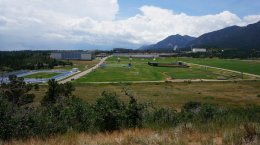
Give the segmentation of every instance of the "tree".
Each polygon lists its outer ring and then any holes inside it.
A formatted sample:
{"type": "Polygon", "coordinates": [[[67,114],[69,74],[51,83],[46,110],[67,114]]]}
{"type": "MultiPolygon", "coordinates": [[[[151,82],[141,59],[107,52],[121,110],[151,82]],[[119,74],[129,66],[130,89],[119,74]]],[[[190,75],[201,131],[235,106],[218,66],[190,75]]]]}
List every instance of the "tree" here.
{"type": "Polygon", "coordinates": [[[69,82],[64,84],[60,84],[56,81],[53,79],[52,79],[48,81],[48,90],[45,95],[43,99],[42,100],[41,104],[44,106],[49,106],[55,104],[59,99],[60,103],[62,102],[67,100],[65,99],[71,99],[73,91],[75,91],[75,87],[70,83],[69,82]]]}
{"type": "Polygon", "coordinates": [[[5,83],[1,85],[0,89],[1,91],[2,97],[10,102],[14,105],[18,106],[19,107],[33,102],[33,100],[35,97],[35,95],[31,93],[28,93],[31,91],[32,87],[30,84],[26,84],[23,79],[24,78],[18,78],[17,76],[14,75],[10,76],[9,77],[10,83],[5,83]]]}
{"type": "Polygon", "coordinates": [[[72,96],[72,92],[75,91],[75,87],[71,84],[73,83],[68,82],[64,84],[63,84],[61,88],[61,90],[65,97],[70,98],[68,97],[72,96]]]}
{"type": "Polygon", "coordinates": [[[52,79],[48,81],[48,90],[42,100],[41,104],[44,106],[48,106],[53,104],[56,103],[57,99],[60,97],[61,93],[61,88],[57,81],[56,81],[53,79],[52,79]]]}

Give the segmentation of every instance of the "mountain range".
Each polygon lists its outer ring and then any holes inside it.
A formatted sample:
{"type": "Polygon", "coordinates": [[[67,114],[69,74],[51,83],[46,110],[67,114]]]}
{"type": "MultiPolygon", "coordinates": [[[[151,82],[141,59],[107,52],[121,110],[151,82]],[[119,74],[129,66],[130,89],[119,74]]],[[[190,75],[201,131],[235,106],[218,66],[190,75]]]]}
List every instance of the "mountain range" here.
{"type": "Polygon", "coordinates": [[[233,26],[229,27],[219,30],[208,33],[202,35],[197,38],[185,35],[185,36],[178,35],[174,35],[170,36],[163,40],[155,44],[143,46],[138,49],[143,50],[165,51],[171,51],[177,48],[178,49],[186,49],[191,47],[218,48],[230,48],[247,50],[248,49],[256,49],[260,50],[260,20],[259,22],[242,27],[237,26],[233,26]]]}
{"type": "Polygon", "coordinates": [[[182,36],[178,34],[177,35],[173,35],[168,37],[161,41],[155,44],[143,46],[139,49],[144,50],[156,50],[158,49],[162,51],[172,50],[174,49],[186,47],[188,44],[190,42],[195,39],[195,37],[187,36],[188,35],[182,36]]]}

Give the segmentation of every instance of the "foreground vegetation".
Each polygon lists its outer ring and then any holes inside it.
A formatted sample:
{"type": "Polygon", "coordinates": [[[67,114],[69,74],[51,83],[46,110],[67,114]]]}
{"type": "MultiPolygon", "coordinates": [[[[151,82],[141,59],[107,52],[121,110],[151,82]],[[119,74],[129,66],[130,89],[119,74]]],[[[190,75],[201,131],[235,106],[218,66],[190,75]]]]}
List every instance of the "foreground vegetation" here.
{"type": "MultiPolygon", "coordinates": [[[[248,133],[244,127],[228,128],[222,128],[217,131],[207,132],[194,128],[191,124],[187,129],[183,126],[178,126],[173,128],[169,128],[161,130],[149,129],[128,129],[106,133],[98,133],[94,134],[88,133],[84,133],[68,132],[63,135],[58,135],[52,136],[47,139],[36,138],[32,138],[27,140],[13,140],[9,142],[5,142],[4,145],[85,145],[83,144],[92,145],[133,145],[137,144],[148,145],[207,145],[237,145],[241,144],[252,145],[258,145],[260,140],[256,138],[250,141],[246,137],[248,133]]],[[[259,132],[259,130],[256,131],[259,132]]]]}
{"type": "MultiPolygon", "coordinates": [[[[2,84],[0,95],[0,138],[8,144],[8,141],[16,139],[41,138],[45,138],[53,135],[66,134],[68,138],[73,138],[73,134],[82,134],[86,133],[90,134],[102,132],[111,132],[119,130],[141,128],[152,130],[148,135],[153,131],[158,132],[156,137],[149,138],[134,136],[120,141],[127,141],[123,144],[133,143],[162,144],[188,144],[186,132],[202,134],[213,135],[218,134],[223,136],[222,140],[227,144],[259,143],[260,127],[260,106],[256,105],[249,105],[242,107],[231,108],[229,107],[222,107],[215,104],[196,102],[189,102],[183,105],[178,112],[173,108],[169,108],[157,107],[148,103],[138,103],[132,92],[125,88],[122,91],[127,98],[127,101],[121,101],[116,93],[103,92],[101,97],[92,103],[88,103],[80,99],[73,95],[74,87],[71,83],[59,84],[53,80],[49,81],[48,89],[39,104],[35,104],[33,100],[35,96],[31,92],[32,86],[24,83],[22,78],[11,77],[11,84],[2,84]],[[170,136],[174,130],[179,130],[179,138],[170,136]],[[165,136],[167,133],[170,137],[163,140],[156,139],[165,136]]],[[[210,144],[214,136],[205,140],[205,144],[210,144]]]]}

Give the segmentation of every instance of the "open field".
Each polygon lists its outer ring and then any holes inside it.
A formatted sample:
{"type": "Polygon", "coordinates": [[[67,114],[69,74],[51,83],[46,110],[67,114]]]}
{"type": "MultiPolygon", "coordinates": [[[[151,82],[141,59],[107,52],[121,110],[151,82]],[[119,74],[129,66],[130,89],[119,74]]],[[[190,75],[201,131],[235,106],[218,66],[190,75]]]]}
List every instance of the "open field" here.
{"type": "Polygon", "coordinates": [[[211,58],[213,59],[205,58],[206,59],[198,58],[189,58],[179,57],[178,60],[187,62],[192,63],[198,64],[211,66],[216,67],[233,70],[241,72],[244,72],[253,74],[260,75],[260,61],[254,60],[241,60],[229,59],[225,59],[211,58]]]}
{"type": "Polygon", "coordinates": [[[71,60],[69,61],[73,63],[73,66],[57,67],[54,68],[60,69],[71,70],[73,68],[77,68],[80,70],[78,71],[83,71],[92,67],[96,65],[99,61],[99,60],[86,61],[80,60],[71,60]]]}
{"type": "Polygon", "coordinates": [[[163,67],[154,67],[147,64],[148,61],[153,62],[175,62],[180,59],[174,58],[158,58],[157,60],[149,59],[140,59],[134,58],[132,61],[131,59],[132,67],[128,69],[128,64],[130,61],[128,58],[124,57],[121,58],[120,62],[118,62],[116,57],[112,57],[107,60],[106,66],[95,71],[75,81],[75,82],[79,83],[86,82],[110,82],[118,81],[116,82],[125,81],[155,81],[175,79],[238,79],[242,77],[238,74],[225,71],[221,71],[214,69],[206,69],[202,67],[196,66],[194,65],[189,68],[185,68],[163,67]]]}
{"type": "Polygon", "coordinates": [[[26,78],[51,78],[60,74],[62,73],[51,72],[51,73],[44,72],[40,72],[38,73],[33,74],[26,76],[23,77],[26,78]]]}
{"type": "MultiPolygon", "coordinates": [[[[156,83],[126,84],[74,84],[76,88],[75,95],[81,98],[90,103],[95,101],[96,99],[100,97],[103,91],[115,92],[119,95],[121,99],[126,100],[127,98],[124,94],[123,89],[126,88],[135,95],[138,100],[146,103],[151,102],[155,105],[159,106],[172,107],[180,107],[184,104],[190,101],[198,101],[212,103],[217,103],[224,106],[243,106],[247,104],[260,104],[260,98],[258,97],[260,93],[260,81],[250,81],[248,82],[207,82],[185,83],[156,83]]],[[[44,94],[46,90],[46,86],[41,86],[41,88],[39,91],[35,91],[36,96],[36,101],[40,101],[44,94]]]]}

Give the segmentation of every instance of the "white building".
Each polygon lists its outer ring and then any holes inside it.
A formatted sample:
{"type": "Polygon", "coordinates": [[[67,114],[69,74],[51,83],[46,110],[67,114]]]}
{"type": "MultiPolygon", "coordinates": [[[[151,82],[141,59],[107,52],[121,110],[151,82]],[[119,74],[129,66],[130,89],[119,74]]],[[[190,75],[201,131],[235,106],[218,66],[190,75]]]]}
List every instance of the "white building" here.
{"type": "Polygon", "coordinates": [[[202,52],[206,52],[208,51],[204,48],[193,48],[192,51],[193,53],[202,52]]]}

